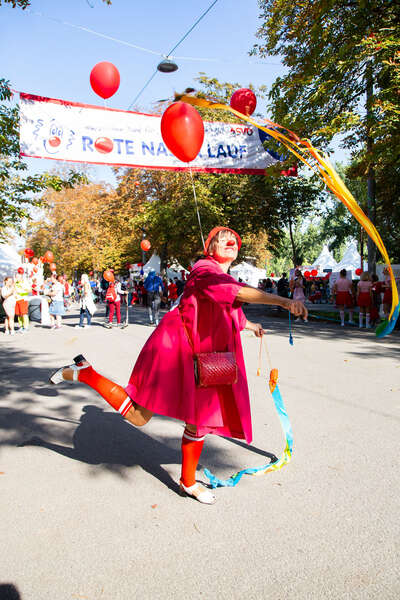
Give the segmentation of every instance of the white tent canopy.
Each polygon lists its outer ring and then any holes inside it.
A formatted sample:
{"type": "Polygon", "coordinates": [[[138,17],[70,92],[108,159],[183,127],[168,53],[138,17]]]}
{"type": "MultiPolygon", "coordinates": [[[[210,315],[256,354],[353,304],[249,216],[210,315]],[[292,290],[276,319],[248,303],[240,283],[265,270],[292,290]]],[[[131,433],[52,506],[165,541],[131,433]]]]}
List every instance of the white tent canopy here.
{"type": "Polygon", "coordinates": [[[257,268],[250,264],[245,262],[242,262],[237,265],[231,268],[230,272],[233,277],[238,280],[240,278],[243,282],[248,284],[254,287],[257,287],[260,279],[265,279],[266,275],[265,270],[257,268]]]}
{"type": "MultiPolygon", "coordinates": [[[[338,271],[344,269],[355,272],[356,269],[361,268],[361,257],[357,249],[357,244],[355,241],[351,241],[344,254],[342,259],[337,266],[335,270],[338,271]]],[[[363,264],[363,269],[366,270],[368,269],[368,264],[365,260],[363,264]]]]}
{"type": "MultiPolygon", "coordinates": [[[[143,272],[145,276],[153,269],[156,273],[160,273],[161,260],[159,256],[154,253],[143,267],[143,272]]],[[[167,277],[170,279],[176,278],[181,279],[182,277],[181,270],[185,271],[185,274],[189,272],[178,263],[174,262],[171,266],[175,268],[167,268],[167,277]]],[[[131,271],[134,276],[140,274],[141,268],[136,263],[131,270],[131,271]]]]}
{"type": "Polygon", "coordinates": [[[16,271],[21,265],[21,257],[18,253],[16,249],[12,247],[8,244],[0,244],[0,280],[2,281],[5,277],[10,276],[14,276],[16,271]]]}
{"type": "Polygon", "coordinates": [[[325,268],[326,269],[332,269],[332,271],[336,271],[338,266],[337,263],[332,254],[329,250],[327,245],[324,245],[322,251],[318,257],[310,267],[314,269],[317,269],[319,273],[323,272],[325,268]]]}

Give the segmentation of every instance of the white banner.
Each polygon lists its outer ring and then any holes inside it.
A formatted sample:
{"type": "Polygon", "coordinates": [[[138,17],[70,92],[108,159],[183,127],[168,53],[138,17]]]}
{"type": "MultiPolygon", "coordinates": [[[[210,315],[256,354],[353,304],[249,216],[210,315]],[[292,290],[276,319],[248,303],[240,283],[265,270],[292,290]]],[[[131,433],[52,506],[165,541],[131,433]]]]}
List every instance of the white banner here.
{"type": "MultiPolygon", "coordinates": [[[[166,147],[162,139],[160,129],[161,116],[117,110],[20,93],[20,156],[128,167],[175,170],[186,170],[188,167],[173,155],[166,147]]],[[[265,150],[262,143],[267,136],[255,127],[243,124],[232,124],[220,122],[204,122],[205,130],[205,138],[199,155],[190,164],[194,171],[258,174],[263,174],[265,168],[275,163],[280,157],[275,152],[265,150]]]]}

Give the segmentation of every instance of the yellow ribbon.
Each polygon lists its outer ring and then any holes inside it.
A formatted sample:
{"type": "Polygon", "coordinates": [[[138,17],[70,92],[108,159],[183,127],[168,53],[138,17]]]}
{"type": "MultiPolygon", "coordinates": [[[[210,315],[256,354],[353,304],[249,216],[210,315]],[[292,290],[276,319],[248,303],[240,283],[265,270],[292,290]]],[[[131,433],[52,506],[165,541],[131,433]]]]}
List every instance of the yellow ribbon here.
{"type": "Polygon", "coordinates": [[[380,235],[374,225],[365,214],[332,165],[326,155],[314,148],[308,139],[300,139],[296,134],[285,128],[266,119],[266,121],[271,127],[262,126],[251,118],[224,104],[209,100],[186,95],[181,95],[178,100],[200,107],[219,110],[226,110],[263,131],[284,145],[294,155],[320,177],[332,192],[349,210],[375,243],[379,250],[389,271],[392,289],[392,303],[389,322],[399,304],[398,290],[388,254],[380,235]],[[287,134],[282,133],[275,128],[283,129],[287,134]]]}

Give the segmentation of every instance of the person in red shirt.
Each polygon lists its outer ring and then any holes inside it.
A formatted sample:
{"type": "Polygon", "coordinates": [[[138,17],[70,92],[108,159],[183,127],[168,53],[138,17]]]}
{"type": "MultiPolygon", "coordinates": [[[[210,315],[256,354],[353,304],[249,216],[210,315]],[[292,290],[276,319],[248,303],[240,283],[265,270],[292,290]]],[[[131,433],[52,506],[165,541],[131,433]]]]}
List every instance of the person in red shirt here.
{"type": "Polygon", "coordinates": [[[377,275],[373,274],[371,277],[372,281],[372,300],[370,316],[371,321],[371,325],[375,325],[379,320],[379,315],[381,302],[382,284],[379,280],[377,275]]]}
{"type": "Polygon", "coordinates": [[[171,281],[168,286],[168,298],[170,305],[172,305],[178,297],[176,284],[172,281],[171,281]]]}

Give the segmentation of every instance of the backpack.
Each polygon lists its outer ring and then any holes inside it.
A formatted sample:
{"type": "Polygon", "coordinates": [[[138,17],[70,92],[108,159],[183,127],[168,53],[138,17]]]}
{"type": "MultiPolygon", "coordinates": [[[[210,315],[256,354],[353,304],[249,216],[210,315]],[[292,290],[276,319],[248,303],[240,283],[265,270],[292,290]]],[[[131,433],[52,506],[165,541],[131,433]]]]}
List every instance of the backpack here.
{"type": "Polygon", "coordinates": [[[106,301],[113,302],[115,302],[117,298],[117,295],[114,284],[110,284],[107,290],[106,295],[105,297],[106,301]]]}

